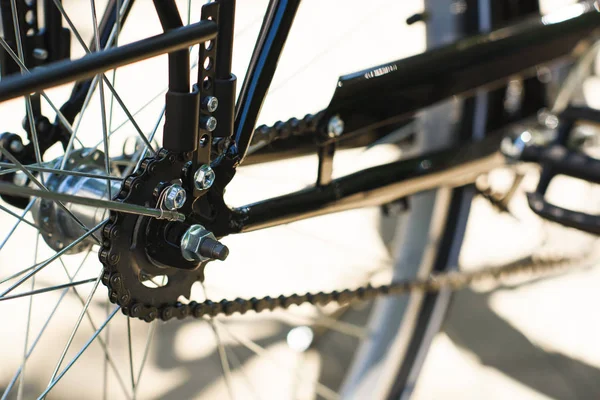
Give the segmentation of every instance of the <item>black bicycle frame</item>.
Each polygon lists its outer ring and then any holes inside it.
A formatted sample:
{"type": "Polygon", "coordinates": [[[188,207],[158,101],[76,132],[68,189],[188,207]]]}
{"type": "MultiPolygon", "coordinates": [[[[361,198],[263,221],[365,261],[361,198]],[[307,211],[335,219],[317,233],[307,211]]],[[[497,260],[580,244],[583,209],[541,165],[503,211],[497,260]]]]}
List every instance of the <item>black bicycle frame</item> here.
{"type": "MultiPolygon", "coordinates": [[[[586,48],[584,38],[589,38],[600,26],[600,13],[592,7],[577,3],[567,14],[542,17],[536,16],[488,33],[464,39],[445,47],[341,77],[331,102],[324,112],[317,133],[309,132],[303,146],[310,150],[317,150],[333,142],[343,142],[384,129],[389,130],[421,109],[453,96],[467,96],[478,88],[492,88],[514,76],[527,76],[535,72],[535,67],[566,57],[576,55],[586,48]],[[325,123],[336,114],[345,121],[345,131],[340,137],[331,138],[325,134],[325,123]]],[[[230,223],[223,225],[216,234],[220,235],[263,228],[317,215],[369,205],[383,204],[416,192],[444,184],[453,186],[467,183],[460,176],[469,176],[498,164],[498,135],[493,135],[490,139],[480,143],[467,143],[456,149],[372,168],[311,188],[230,211],[230,223]],[[448,170],[454,172],[449,182],[448,170]]],[[[161,54],[186,49],[192,44],[215,39],[222,33],[231,36],[234,26],[218,26],[214,21],[204,21],[184,27],[176,27],[158,36],[86,56],[76,61],[57,62],[30,74],[7,78],[0,83],[0,102],[76,79],[86,79],[106,70],[161,54]],[[65,76],[65,69],[72,75],[65,76]]],[[[235,123],[231,135],[234,141],[228,148],[227,156],[235,161],[234,166],[243,161],[248,152],[258,115],[299,4],[300,0],[271,0],[258,39],[235,109],[235,123]]]]}

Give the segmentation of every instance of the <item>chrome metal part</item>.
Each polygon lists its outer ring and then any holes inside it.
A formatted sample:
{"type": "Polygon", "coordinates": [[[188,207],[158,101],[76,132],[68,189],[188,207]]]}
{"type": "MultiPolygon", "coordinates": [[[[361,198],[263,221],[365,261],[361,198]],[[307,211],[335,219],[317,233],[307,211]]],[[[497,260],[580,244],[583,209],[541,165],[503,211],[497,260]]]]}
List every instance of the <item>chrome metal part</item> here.
{"type": "MultiPolygon", "coordinates": [[[[31,210],[35,223],[41,228],[41,233],[45,241],[52,249],[59,251],[77,239],[84,233],[83,229],[65,210],[58,206],[57,202],[37,197],[31,210]]],[[[44,173],[44,180],[48,189],[53,192],[87,198],[108,200],[108,185],[107,180],[95,178],[44,173]]],[[[66,165],[67,170],[101,175],[105,175],[104,155],[101,151],[84,148],[72,152],[66,165]]],[[[104,208],[91,207],[80,204],[70,203],[64,203],[66,209],[73,213],[82,224],[89,227],[94,226],[108,217],[108,210],[104,208]]],[[[78,253],[88,248],[93,242],[92,238],[88,238],[72,248],[68,253],[78,253]]],[[[111,181],[111,193],[118,193],[121,185],[120,181],[111,181]]],[[[57,159],[56,168],[60,165],[61,159],[57,159]]]]}
{"type": "Polygon", "coordinates": [[[194,184],[198,190],[205,190],[210,188],[214,182],[215,178],[215,173],[209,165],[205,164],[198,169],[194,175],[194,184]]]}
{"type": "Polygon", "coordinates": [[[215,117],[210,116],[208,117],[202,117],[200,120],[200,124],[202,128],[210,132],[214,131],[215,130],[217,126],[217,121],[215,117]]]}
{"type": "Polygon", "coordinates": [[[219,103],[218,98],[214,96],[206,96],[202,101],[202,107],[207,111],[211,113],[215,112],[217,110],[219,103]]]}
{"type": "Polygon", "coordinates": [[[213,233],[209,231],[201,225],[192,225],[185,233],[181,240],[181,252],[183,257],[189,261],[204,262],[216,259],[225,260],[229,253],[228,248],[216,240],[216,238],[213,233]]]}
{"type": "Polygon", "coordinates": [[[165,189],[164,206],[169,210],[173,211],[181,208],[185,204],[187,197],[185,189],[181,185],[173,184],[165,189]]]}
{"type": "Polygon", "coordinates": [[[331,138],[339,137],[344,131],[344,122],[340,117],[339,115],[334,115],[336,116],[331,117],[329,121],[328,120],[327,130],[328,136],[331,138]]]}

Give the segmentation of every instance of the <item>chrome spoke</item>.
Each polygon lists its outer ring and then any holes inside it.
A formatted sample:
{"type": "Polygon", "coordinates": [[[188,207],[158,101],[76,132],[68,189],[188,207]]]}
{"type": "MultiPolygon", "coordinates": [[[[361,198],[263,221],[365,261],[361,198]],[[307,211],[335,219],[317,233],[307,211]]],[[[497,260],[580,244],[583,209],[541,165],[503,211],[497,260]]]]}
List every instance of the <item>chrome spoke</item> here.
{"type": "MultiPolygon", "coordinates": [[[[32,354],[36,346],[59,307],[62,301],[66,295],[69,291],[68,287],[67,289],[64,289],[54,307],[47,318],[39,332],[36,338],[32,344],[27,354],[27,359],[32,354]]],[[[19,377],[23,369],[19,368],[11,380],[4,393],[1,400],[6,400],[10,391],[19,377]]],[[[85,263],[88,257],[91,253],[91,249],[86,252],[86,254],[77,269],[73,275],[73,278],[75,278],[85,263]]],[[[74,279],[70,279],[71,282],[74,279]]]]}
{"type": "Polygon", "coordinates": [[[94,333],[92,336],[69,363],[48,386],[45,390],[38,398],[38,400],[43,399],[48,393],[62,378],[74,364],[79,358],[83,353],[102,331],[118,311],[120,308],[118,305],[111,313],[107,319],[103,323],[94,333]]]}
{"type": "MultiPolygon", "coordinates": [[[[81,197],[55,192],[39,190],[0,182],[0,193],[3,194],[26,196],[32,196],[59,202],[79,204],[92,207],[103,208],[110,210],[139,215],[174,221],[185,221],[185,216],[177,212],[153,208],[149,208],[133,204],[107,200],[96,199],[85,197],[81,197]]],[[[97,242],[101,241],[94,236],[97,242]]]]}
{"type": "Polygon", "coordinates": [[[144,351],[140,367],[137,377],[136,381],[137,383],[133,393],[133,399],[136,399],[137,391],[146,363],[150,348],[156,330],[157,322],[158,321],[154,321],[150,326],[148,332],[144,351]]]}
{"type": "Polygon", "coordinates": [[[9,209],[5,207],[0,204],[0,210],[1,210],[12,216],[16,218],[21,222],[23,222],[32,227],[38,231],[40,231],[39,227],[33,223],[27,220],[26,220],[24,216],[21,216],[9,209]]]}
{"type": "MultiPolygon", "coordinates": [[[[109,358],[107,354],[105,354],[103,360],[104,360],[103,365],[103,399],[108,399],[108,366],[109,358]]],[[[110,326],[107,326],[106,328],[104,341],[107,347],[109,346],[110,336],[110,326]]],[[[106,316],[110,315],[110,302],[106,302],[106,316]]]]}
{"type": "MultiPolygon", "coordinates": [[[[220,363],[223,374],[228,392],[229,397],[231,400],[235,399],[232,381],[230,365],[227,356],[225,348],[222,342],[216,325],[214,319],[211,315],[208,320],[214,334],[215,340],[217,347],[220,363]]],[[[207,292],[204,282],[201,282],[201,286],[203,290],[204,296],[205,298],[209,298],[207,292]]]]}
{"type": "MultiPolygon", "coordinates": [[[[23,353],[23,357],[20,369],[22,371],[17,394],[17,399],[22,400],[24,388],[27,356],[28,344],[32,310],[33,298],[34,297],[30,297],[29,302],[24,341],[23,353]]],[[[34,255],[34,264],[37,263],[39,244],[39,239],[40,235],[37,233],[34,255]]],[[[31,281],[31,291],[33,291],[35,286],[35,277],[33,277],[31,281]]]]}
{"type": "MultiPolygon", "coordinates": [[[[104,89],[104,80],[101,80],[99,84],[100,103],[101,113],[101,121],[104,147],[105,167],[105,171],[107,176],[111,175],[109,148],[108,127],[106,117],[106,109],[104,89]]],[[[95,0],[90,0],[94,38],[96,48],[96,52],[100,52],[100,43],[98,31],[98,25],[95,0]]],[[[108,198],[112,200],[112,189],[110,180],[107,180],[108,198]]],[[[117,13],[119,13],[119,9],[117,7],[117,13]]]]}
{"type": "MultiPolygon", "coordinates": [[[[104,179],[119,181],[124,180],[121,177],[109,176],[95,174],[76,171],[64,170],[47,167],[40,166],[32,164],[22,165],[22,166],[30,171],[39,172],[46,172],[54,174],[71,176],[86,177],[106,180],[104,179]]],[[[0,162],[0,167],[5,167],[11,169],[4,170],[0,170],[0,175],[3,175],[20,171],[23,170],[15,164],[3,162],[0,162]]]]}
{"type": "MultiPolygon", "coordinates": [[[[237,342],[259,356],[269,358],[277,367],[289,370],[295,374],[300,375],[300,371],[295,371],[295,367],[291,366],[282,365],[282,363],[269,354],[267,350],[250,339],[241,336],[234,333],[230,330],[222,323],[215,319],[214,322],[228,334],[232,338],[237,342]]],[[[338,394],[334,391],[321,383],[317,381],[313,382],[310,382],[314,384],[316,393],[322,397],[329,400],[334,400],[339,399],[338,394]]],[[[296,376],[298,380],[307,381],[301,376],[296,376]]]]}
{"type": "MultiPolygon", "coordinates": [[[[4,147],[0,146],[0,153],[1,153],[18,167],[22,171],[26,174],[33,183],[42,189],[42,193],[45,193],[46,195],[57,194],[48,190],[44,183],[37,180],[38,179],[19,162],[11,153],[7,151],[4,147]]],[[[56,204],[62,209],[85,231],[89,229],[68,209],[67,209],[61,201],[57,199],[56,204]]],[[[6,186],[14,186],[17,188],[19,188],[18,193],[11,193],[17,195],[24,195],[27,191],[32,189],[25,187],[21,187],[13,185],[3,184],[6,186]]],[[[99,244],[100,240],[94,236],[92,236],[99,244]]],[[[43,174],[39,176],[43,178],[43,174]]],[[[34,191],[38,192],[37,190],[34,191]]]]}
{"type": "Polygon", "coordinates": [[[131,328],[131,318],[127,318],[127,327],[128,349],[129,359],[130,373],[131,385],[132,393],[135,392],[135,382],[134,375],[133,356],[132,341],[131,328]]]}
{"type": "MultiPolygon", "coordinates": [[[[105,358],[108,362],[113,370],[125,395],[128,396],[126,386],[114,360],[111,356],[108,349],[108,344],[100,337],[98,340],[98,342],[104,352],[105,358]]],[[[93,331],[97,329],[95,324],[88,309],[85,314],[89,323],[93,331]]],[[[78,292],[76,287],[72,287],[73,290],[78,300],[81,302],[82,306],[85,306],[86,301],[84,299],[78,292]]],[[[69,280],[73,282],[73,277],[70,275],[68,270],[61,257],[59,260],[62,265],[65,272],[69,280]]],[[[101,274],[102,276],[103,270],[101,274]]]]}
{"type": "Polygon", "coordinates": [[[5,238],[0,245],[0,250],[1,250],[12,236],[20,224],[24,219],[25,215],[29,212],[34,203],[34,199],[32,199],[24,209],[20,219],[15,223],[5,238]]]}
{"type": "MultiPolygon", "coordinates": [[[[86,279],[73,282],[62,284],[40,289],[30,291],[13,295],[5,296],[0,297],[0,301],[10,300],[12,299],[25,297],[29,296],[33,296],[37,294],[47,293],[48,292],[76,286],[93,282],[97,279],[95,278],[90,278],[86,279]]],[[[36,277],[34,276],[32,280],[36,277]]]]}
{"type": "Polygon", "coordinates": [[[89,294],[87,299],[83,307],[67,341],[66,345],[65,345],[49,381],[49,385],[53,382],[60,369],[60,367],[72,342],[87,311],[94,295],[98,287],[102,277],[102,272],[96,279],[93,287],[89,294]]]}
{"type": "MultiPolygon", "coordinates": [[[[73,129],[71,125],[61,111],[56,106],[47,95],[43,89],[39,92],[56,114],[59,120],[70,134],[73,134],[73,129]]],[[[4,39],[0,35],[0,44],[15,62],[18,64],[22,71],[29,73],[31,73],[25,65],[4,39]]]]}
{"type": "Polygon", "coordinates": [[[221,339],[213,318],[211,317],[208,321],[214,333],[216,343],[221,366],[230,399],[235,399],[232,381],[230,366],[226,351],[221,339]]]}
{"type": "MultiPolygon", "coordinates": [[[[135,129],[142,140],[154,155],[155,151],[154,148],[148,140],[128,109],[104,73],[100,74],[102,80],[110,91],[119,104],[126,115],[130,120],[135,129]]],[[[82,47],[87,54],[91,53],[90,49],[85,43],[66,12],[58,0],[54,0],[54,2],[67,23],[71,28],[74,34],[82,47]]],[[[111,32],[111,39],[116,31],[116,26],[113,26],[113,30],[111,32]]],[[[126,0],[123,5],[122,9],[126,7],[130,0],[126,0]]],[[[121,16],[121,12],[119,12],[119,19],[121,16]]],[[[106,47],[108,47],[109,41],[106,47]]]]}
{"type": "Polygon", "coordinates": [[[60,169],[65,169],[67,161],[73,149],[74,143],[77,137],[83,118],[82,118],[90,103],[94,93],[99,81],[99,77],[97,74],[92,80],[90,86],[78,117],[66,148],[60,165],[60,169]]]}
{"type": "MultiPolygon", "coordinates": [[[[42,158],[38,141],[37,130],[33,115],[33,111],[30,94],[25,96],[26,108],[26,113],[29,125],[36,161],[41,164],[42,158]]],[[[22,40],[20,32],[16,2],[16,0],[11,0],[11,5],[12,19],[16,40],[18,57],[24,66],[24,56],[22,40]]],[[[25,74],[25,70],[21,69],[21,74],[25,74]]]]}
{"type": "Polygon", "coordinates": [[[28,279],[39,272],[42,269],[66,253],[72,248],[77,245],[91,235],[97,230],[101,228],[109,219],[106,219],[87,232],[79,238],[68,245],[29,272],[22,278],[18,282],[14,284],[2,293],[0,297],[2,297],[9,293],[22,284],[28,279]]]}
{"type": "Polygon", "coordinates": [[[2,284],[23,274],[35,268],[41,264],[35,264],[31,266],[15,273],[7,277],[0,280],[0,284],[2,284]]]}

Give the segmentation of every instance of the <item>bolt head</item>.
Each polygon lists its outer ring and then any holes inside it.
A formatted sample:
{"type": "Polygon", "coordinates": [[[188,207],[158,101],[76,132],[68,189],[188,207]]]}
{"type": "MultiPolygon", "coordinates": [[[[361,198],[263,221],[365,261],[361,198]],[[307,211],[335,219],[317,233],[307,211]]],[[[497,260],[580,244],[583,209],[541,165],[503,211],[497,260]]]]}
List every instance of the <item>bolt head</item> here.
{"type": "Polygon", "coordinates": [[[205,229],[202,225],[195,224],[188,229],[182,237],[180,245],[182,255],[186,260],[198,262],[208,261],[209,259],[200,255],[200,248],[202,240],[206,237],[209,237],[215,239],[214,235],[209,231],[205,229]]]}
{"type": "Polygon", "coordinates": [[[206,118],[204,122],[204,127],[207,131],[211,132],[215,130],[217,126],[217,119],[211,116],[207,118],[206,118]]]}
{"type": "Polygon", "coordinates": [[[174,184],[165,189],[167,191],[165,197],[164,202],[164,206],[169,210],[173,211],[181,208],[185,204],[186,200],[186,191],[180,185],[174,184]]]}
{"type": "Polygon", "coordinates": [[[327,130],[328,136],[332,138],[339,137],[344,131],[344,121],[338,116],[340,115],[335,115],[328,121],[327,130]]]}
{"type": "Polygon", "coordinates": [[[11,152],[16,153],[20,153],[24,148],[23,144],[18,140],[14,140],[10,142],[9,149],[10,147],[11,152]]]}
{"type": "Polygon", "coordinates": [[[215,178],[215,172],[209,165],[205,164],[198,169],[194,175],[194,181],[195,187],[199,190],[204,190],[208,189],[213,185],[215,178]]]}
{"type": "Polygon", "coordinates": [[[207,96],[204,101],[206,109],[208,112],[212,113],[216,111],[218,107],[219,103],[218,98],[213,96],[207,96]]]}
{"type": "Polygon", "coordinates": [[[35,59],[43,61],[47,59],[48,57],[48,51],[44,49],[40,48],[35,48],[32,53],[32,54],[35,59]]]}

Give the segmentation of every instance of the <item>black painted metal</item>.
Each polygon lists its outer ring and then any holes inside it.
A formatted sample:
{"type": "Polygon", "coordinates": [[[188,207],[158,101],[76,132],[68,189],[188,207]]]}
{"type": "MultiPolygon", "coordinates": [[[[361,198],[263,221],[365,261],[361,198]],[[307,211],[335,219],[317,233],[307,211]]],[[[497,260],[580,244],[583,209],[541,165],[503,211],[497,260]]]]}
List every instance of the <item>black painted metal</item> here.
{"type": "Polygon", "coordinates": [[[204,21],[169,31],[169,32],[115,48],[111,48],[104,51],[90,54],[74,61],[57,62],[43,69],[35,71],[28,75],[7,78],[0,83],[0,102],[25,95],[38,90],[56,86],[73,81],[88,78],[107,70],[185,48],[202,41],[213,39],[216,35],[218,25],[209,21],[204,21]]]}
{"type": "Polygon", "coordinates": [[[238,157],[241,161],[245,156],[252,138],[258,115],[271,82],[282,50],[293,22],[300,0],[271,0],[265,16],[249,66],[246,76],[243,83],[236,107],[234,133],[237,146],[238,157]]]}
{"type": "MultiPolygon", "coordinates": [[[[190,67],[189,51],[185,48],[181,50],[169,53],[169,91],[180,93],[188,93],[190,88],[189,66],[190,67]]],[[[155,8],[164,31],[166,32],[183,26],[183,23],[174,0],[153,0],[155,8]]]]}
{"type": "MultiPolygon", "coordinates": [[[[92,84],[92,79],[88,79],[74,83],[69,99],[61,106],[61,111],[67,120],[72,123],[81,110],[92,84]]],[[[111,32],[116,23],[119,12],[118,7],[124,2],[121,0],[109,0],[99,24],[98,30],[100,35],[100,44],[101,48],[105,47],[108,41],[111,32]]],[[[129,0],[122,14],[120,26],[121,30],[124,24],[135,1],[136,0],[129,0]]],[[[90,50],[95,50],[95,40],[89,46],[90,50]]],[[[62,126],[56,120],[55,125],[62,126]]]]}
{"type": "MultiPolygon", "coordinates": [[[[365,70],[341,77],[331,102],[322,121],[321,131],[331,116],[339,114],[344,121],[346,134],[384,125],[406,117],[421,109],[453,95],[468,94],[475,89],[483,86],[490,87],[516,74],[526,74],[533,67],[570,54],[581,39],[600,27],[600,14],[591,6],[582,15],[554,22],[551,16],[529,18],[515,24],[484,34],[464,39],[453,44],[412,57],[365,70]]],[[[584,4],[573,5],[583,10],[584,4]]]]}
{"type": "Polygon", "coordinates": [[[502,134],[498,133],[478,142],[471,142],[454,148],[407,160],[403,160],[371,168],[333,180],[327,185],[313,187],[232,210],[230,225],[218,227],[222,230],[214,231],[217,236],[266,228],[316,216],[355,208],[385,204],[402,197],[445,184],[449,184],[452,178],[481,173],[486,169],[499,166],[501,157],[497,151],[502,134]],[[478,168],[474,163],[480,163],[478,168]],[[449,171],[454,168],[458,170],[449,171]]]}

